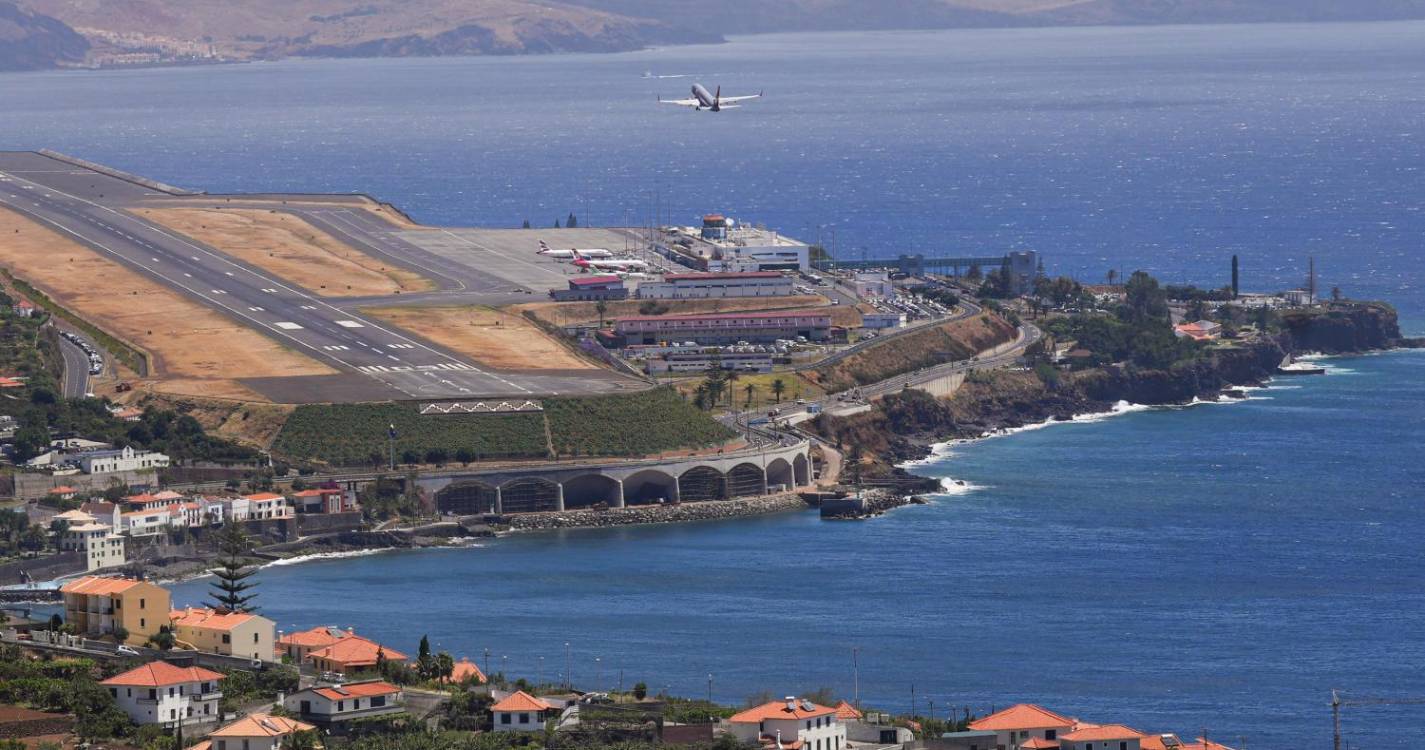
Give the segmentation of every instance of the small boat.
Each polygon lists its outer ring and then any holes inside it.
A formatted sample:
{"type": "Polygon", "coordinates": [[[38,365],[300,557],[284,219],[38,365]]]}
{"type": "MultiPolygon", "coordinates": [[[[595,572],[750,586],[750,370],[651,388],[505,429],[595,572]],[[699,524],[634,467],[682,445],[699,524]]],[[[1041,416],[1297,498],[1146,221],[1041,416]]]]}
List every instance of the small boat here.
{"type": "Polygon", "coordinates": [[[1320,365],[1304,362],[1294,362],[1288,355],[1277,368],[1277,373],[1281,375],[1318,375],[1326,373],[1326,368],[1320,365]]]}

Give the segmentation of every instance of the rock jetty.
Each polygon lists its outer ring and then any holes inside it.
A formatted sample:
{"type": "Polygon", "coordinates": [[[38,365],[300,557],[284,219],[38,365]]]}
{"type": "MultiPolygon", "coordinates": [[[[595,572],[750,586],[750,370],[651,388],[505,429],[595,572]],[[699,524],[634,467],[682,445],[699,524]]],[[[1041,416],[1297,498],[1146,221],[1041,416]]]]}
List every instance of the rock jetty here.
{"type": "Polygon", "coordinates": [[[690,503],[640,506],[603,510],[587,509],[511,515],[505,518],[512,530],[525,531],[576,528],[596,528],[640,524],[673,523],[720,519],[804,510],[810,506],[795,493],[785,493],[763,497],[690,503]]]}

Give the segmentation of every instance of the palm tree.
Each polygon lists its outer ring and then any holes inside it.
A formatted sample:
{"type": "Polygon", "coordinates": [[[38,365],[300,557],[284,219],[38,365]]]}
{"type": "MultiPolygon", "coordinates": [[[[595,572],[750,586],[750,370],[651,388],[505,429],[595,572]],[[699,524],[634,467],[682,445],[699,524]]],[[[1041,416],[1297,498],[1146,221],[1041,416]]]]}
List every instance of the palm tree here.
{"type": "Polygon", "coordinates": [[[745,407],[743,408],[750,408],[752,404],[756,390],[756,384],[749,382],[743,387],[746,394],[745,407]]]}
{"type": "Polygon", "coordinates": [[[1114,269],[1110,269],[1107,273],[1107,282],[1109,286],[1113,285],[1118,276],[1118,272],[1114,269]]]}
{"type": "Polygon", "coordinates": [[[608,307],[606,300],[601,299],[596,302],[596,308],[599,318],[599,327],[603,328],[604,326],[605,317],[608,307]]]}
{"type": "Polygon", "coordinates": [[[734,404],[735,394],[734,384],[739,378],[738,374],[732,370],[723,372],[723,377],[729,398],[728,407],[732,408],[734,404]]]}
{"type": "Polygon", "coordinates": [[[785,392],[786,386],[785,382],[780,378],[772,380],[771,387],[772,392],[777,403],[780,403],[783,393],[785,392]]]}

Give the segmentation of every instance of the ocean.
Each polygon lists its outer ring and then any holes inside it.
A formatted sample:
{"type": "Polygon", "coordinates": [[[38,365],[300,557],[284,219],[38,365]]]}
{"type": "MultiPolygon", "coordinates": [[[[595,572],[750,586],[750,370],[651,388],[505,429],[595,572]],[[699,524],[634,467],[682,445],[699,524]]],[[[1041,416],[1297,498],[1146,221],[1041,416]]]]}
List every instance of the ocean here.
{"type": "MultiPolygon", "coordinates": [[[[1147,269],[1166,281],[1221,286],[1237,253],[1246,290],[1299,286],[1313,257],[1323,288],[1397,304],[1406,332],[1425,333],[1421,167],[1425,162],[1425,23],[762,35],[718,45],[605,56],[288,62],[221,67],[0,75],[0,149],[53,148],[183,186],[215,191],[365,191],[400,205],[424,223],[540,227],[575,212],[585,224],[637,224],[657,215],[686,223],[712,210],[830,245],[844,258],[1039,249],[1050,271],[1098,281],[1110,269],[1147,269]],[[682,96],[692,81],[767,98],[719,115],[658,106],[656,96],[682,96]]],[[[1425,696],[1425,557],[1420,552],[1425,353],[1407,352],[1330,360],[1330,375],[1275,384],[1245,402],[1125,413],[946,448],[917,470],[965,482],[933,501],[862,523],[821,523],[813,513],[691,525],[511,536],[466,549],[391,553],[270,567],[259,576],[262,609],[284,629],[346,624],[409,651],[424,632],[435,646],[522,676],[552,680],[568,669],[583,687],[649,686],[724,700],[825,688],[889,710],[988,710],[1026,699],[1087,719],[1274,748],[1329,741],[1329,689],[1384,696],[1425,696]]],[[[1348,708],[1342,728],[1355,747],[1406,747],[1425,722],[1420,706],[1348,708]]],[[[198,603],[206,581],[178,585],[176,603],[198,603]]]]}

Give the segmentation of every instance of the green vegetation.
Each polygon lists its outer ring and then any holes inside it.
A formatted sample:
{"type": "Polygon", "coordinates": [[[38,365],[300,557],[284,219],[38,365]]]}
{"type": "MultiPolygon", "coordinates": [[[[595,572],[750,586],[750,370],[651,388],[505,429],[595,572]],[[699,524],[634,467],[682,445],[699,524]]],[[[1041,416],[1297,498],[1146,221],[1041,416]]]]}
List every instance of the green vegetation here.
{"type": "Polygon", "coordinates": [[[249,566],[245,559],[251,548],[251,542],[239,523],[226,523],[216,542],[222,555],[218,561],[219,567],[214,571],[215,579],[211,585],[213,600],[211,606],[219,611],[244,613],[256,611],[252,601],[257,595],[250,590],[256,585],[246,580],[256,572],[257,568],[249,566]]]}
{"type": "Polygon", "coordinates": [[[997,314],[986,314],[926,327],[916,331],[895,336],[870,346],[832,364],[820,366],[803,374],[828,392],[835,392],[884,380],[899,375],[947,362],[968,359],[987,349],[1013,340],[1015,332],[1012,322],[997,314]]]}
{"type": "Polygon", "coordinates": [[[26,658],[17,646],[7,645],[0,648],[0,704],[15,704],[43,711],[73,714],[77,717],[76,731],[82,739],[100,739],[130,737],[135,733],[135,728],[128,718],[117,706],[107,689],[99,684],[99,680],[113,675],[87,659],[33,660],[26,658]]]}
{"type": "Polygon", "coordinates": [[[673,388],[662,387],[640,393],[580,399],[549,399],[544,401],[552,444],[557,454],[563,456],[640,456],[670,450],[707,447],[719,444],[734,436],[732,431],[710,418],[682,399],[673,388]]]}
{"type": "Polygon", "coordinates": [[[148,362],[147,355],[133,348],[59,305],[27,282],[15,277],[5,270],[4,274],[8,281],[36,304],[84,332],[99,346],[108,351],[131,369],[140,374],[148,374],[148,362]]]}
{"type": "Polygon", "coordinates": [[[396,433],[396,458],[403,463],[443,463],[469,455],[469,461],[484,458],[536,457],[547,455],[543,415],[536,412],[493,415],[420,415],[413,404],[385,404],[300,405],[288,419],[273,445],[273,451],[297,460],[315,460],[338,466],[382,465],[388,462],[389,429],[394,426],[396,433]]]}
{"type": "Polygon", "coordinates": [[[282,665],[272,665],[267,668],[255,671],[243,669],[220,669],[225,676],[221,684],[223,696],[220,709],[225,712],[235,712],[246,706],[265,700],[275,700],[278,693],[290,694],[298,689],[299,674],[295,667],[282,665]]]}
{"type": "Polygon", "coordinates": [[[1077,347],[1091,352],[1089,364],[1098,365],[1127,361],[1144,368],[1165,369],[1176,363],[1196,358],[1201,346],[1189,338],[1177,338],[1170,322],[1166,293],[1154,278],[1139,270],[1132,275],[1125,285],[1126,301],[1113,314],[1095,313],[1082,313],[1056,319],[1047,323],[1044,328],[1058,339],[1077,341],[1077,347]]]}
{"type": "Polygon", "coordinates": [[[631,456],[714,445],[729,439],[733,433],[682,400],[672,388],[662,388],[642,393],[588,398],[554,398],[542,400],[545,411],[497,415],[420,415],[412,404],[315,405],[298,407],[275,440],[274,451],[291,459],[320,461],[334,465],[384,465],[388,460],[388,431],[393,425],[396,432],[396,460],[403,464],[459,462],[463,464],[487,458],[548,458],[551,444],[556,456],[631,456]]]}

